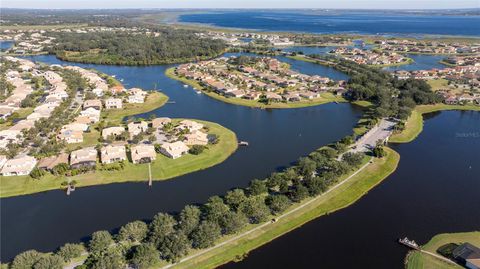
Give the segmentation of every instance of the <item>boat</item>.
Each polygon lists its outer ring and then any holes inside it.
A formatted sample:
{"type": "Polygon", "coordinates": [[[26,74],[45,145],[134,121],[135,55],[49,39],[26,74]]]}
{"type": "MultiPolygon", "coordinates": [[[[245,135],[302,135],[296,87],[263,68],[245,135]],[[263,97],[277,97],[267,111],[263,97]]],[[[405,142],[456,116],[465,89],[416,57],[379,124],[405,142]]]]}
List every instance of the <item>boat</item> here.
{"type": "Polygon", "coordinates": [[[406,237],[405,236],[402,240],[402,238],[398,239],[398,241],[399,243],[404,245],[410,248],[418,250],[419,248],[420,250],[420,246],[413,240],[410,240],[406,237]]]}
{"type": "Polygon", "coordinates": [[[239,144],[241,146],[249,146],[249,143],[246,141],[239,141],[238,145],[239,144]]]}
{"type": "Polygon", "coordinates": [[[184,88],[188,88],[188,85],[186,84],[183,85],[184,88]]]}

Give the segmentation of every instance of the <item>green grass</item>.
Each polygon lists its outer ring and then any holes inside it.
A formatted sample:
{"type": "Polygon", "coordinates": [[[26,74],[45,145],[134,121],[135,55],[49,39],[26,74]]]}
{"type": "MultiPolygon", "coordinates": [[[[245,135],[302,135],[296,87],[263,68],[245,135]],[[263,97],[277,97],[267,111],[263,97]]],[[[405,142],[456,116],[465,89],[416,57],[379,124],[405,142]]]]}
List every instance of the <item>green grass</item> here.
{"type": "MultiPolygon", "coordinates": [[[[479,230],[474,232],[458,233],[452,233],[440,234],[435,236],[426,244],[421,248],[431,252],[436,253],[438,248],[449,243],[453,243],[460,244],[466,242],[470,243],[477,246],[480,246],[480,234],[479,230]]],[[[422,253],[418,251],[410,251],[406,258],[406,269],[458,269],[463,267],[447,263],[429,255],[422,253]]]]}
{"type": "MultiPolygon", "coordinates": [[[[21,119],[25,118],[33,112],[34,108],[28,107],[26,108],[21,108],[13,113],[17,114],[17,117],[15,118],[21,119]]],[[[0,130],[4,130],[14,125],[13,124],[13,123],[9,117],[5,123],[0,124],[0,130]]]]}
{"type": "Polygon", "coordinates": [[[228,98],[213,92],[207,92],[204,87],[200,85],[197,81],[191,80],[177,76],[174,71],[174,67],[167,69],[165,73],[167,77],[180,81],[185,84],[189,85],[194,88],[201,91],[208,96],[218,100],[226,103],[245,106],[265,109],[268,108],[273,108],[277,109],[282,108],[298,108],[319,105],[332,102],[346,102],[346,100],[342,97],[335,96],[330,93],[326,93],[322,94],[320,98],[309,100],[304,100],[297,102],[287,102],[289,103],[280,102],[272,103],[267,105],[261,103],[256,100],[249,100],[241,98],[228,98]]]}
{"type": "Polygon", "coordinates": [[[448,81],[445,79],[431,79],[426,82],[431,86],[432,90],[433,91],[437,91],[441,89],[448,89],[449,85],[448,86],[448,81]]]}
{"type": "MultiPolygon", "coordinates": [[[[209,145],[207,149],[199,155],[194,155],[188,154],[174,160],[166,157],[161,154],[157,154],[157,158],[152,164],[152,178],[155,180],[164,180],[207,168],[213,166],[222,162],[230,156],[237,148],[237,139],[235,133],[228,129],[218,124],[205,121],[195,120],[206,125],[209,129],[209,133],[219,135],[219,143],[214,145],[209,145]]],[[[69,179],[78,181],[78,187],[125,182],[148,182],[148,165],[144,164],[135,164],[127,162],[124,169],[119,171],[97,171],[71,177],[69,179]]],[[[59,189],[61,183],[67,178],[57,177],[49,174],[38,180],[33,179],[28,176],[0,177],[0,198],[29,194],[51,190],[59,189]]]]}
{"type": "MultiPolygon", "coordinates": [[[[235,241],[228,243],[220,248],[214,249],[195,258],[176,265],[174,268],[213,268],[231,261],[238,260],[248,254],[248,252],[265,244],[274,239],[318,217],[328,214],[346,207],[350,205],[359,199],[389,175],[396,169],[400,158],[399,154],[386,147],[387,156],[381,159],[374,159],[373,163],[335,190],[321,197],[314,202],[303,208],[273,223],[251,233],[235,241]]],[[[290,208],[293,209],[301,204],[296,204],[290,208]]],[[[222,242],[228,240],[228,238],[222,238],[222,242]]],[[[249,226],[250,229],[255,226],[249,226]]]]}
{"type": "Polygon", "coordinates": [[[388,142],[397,143],[407,143],[412,141],[422,132],[423,128],[423,114],[426,114],[439,111],[450,110],[467,110],[480,111],[480,105],[455,105],[437,104],[435,105],[421,105],[416,107],[409,118],[406,122],[406,128],[402,132],[392,135],[388,142]]]}

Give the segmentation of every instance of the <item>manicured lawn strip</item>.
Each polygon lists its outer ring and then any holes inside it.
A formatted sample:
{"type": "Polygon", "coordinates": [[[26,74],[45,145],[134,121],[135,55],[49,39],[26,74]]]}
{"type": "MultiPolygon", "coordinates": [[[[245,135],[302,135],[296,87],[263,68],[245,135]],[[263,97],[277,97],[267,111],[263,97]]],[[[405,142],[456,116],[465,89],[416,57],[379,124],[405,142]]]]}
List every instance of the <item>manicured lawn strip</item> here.
{"type": "MultiPolygon", "coordinates": [[[[209,129],[209,133],[216,134],[220,137],[217,145],[209,145],[207,150],[196,156],[188,154],[177,159],[170,159],[160,154],[157,154],[157,160],[152,163],[152,178],[155,180],[164,180],[210,167],[222,162],[230,156],[237,148],[237,139],[235,133],[228,129],[218,124],[204,121],[196,120],[206,125],[209,129]]],[[[127,161],[125,168],[119,171],[97,171],[67,178],[78,182],[76,186],[80,187],[123,182],[133,182],[148,181],[148,166],[145,164],[136,165],[127,161]]],[[[38,180],[34,180],[28,176],[0,177],[0,198],[29,194],[51,190],[59,189],[61,184],[66,178],[62,177],[57,177],[49,174],[38,180]]]]}
{"type": "MultiPolygon", "coordinates": [[[[435,253],[438,248],[449,243],[453,243],[462,244],[460,243],[468,242],[479,247],[480,243],[480,231],[476,231],[474,232],[456,233],[452,233],[440,234],[435,236],[426,244],[422,248],[422,249],[435,253]]],[[[439,260],[429,255],[422,253],[418,251],[411,251],[408,255],[406,259],[407,262],[406,267],[408,269],[438,269],[463,268],[463,267],[450,264],[439,260]]]]}
{"type": "Polygon", "coordinates": [[[303,100],[299,102],[290,102],[286,103],[280,102],[276,103],[272,103],[268,105],[260,103],[256,100],[250,100],[239,98],[228,98],[218,94],[211,92],[204,91],[204,87],[200,85],[197,81],[191,80],[177,76],[174,71],[176,69],[173,67],[168,69],[167,69],[165,73],[167,77],[180,81],[185,84],[189,85],[194,88],[201,91],[208,96],[221,101],[232,104],[245,106],[259,108],[298,108],[303,107],[314,106],[332,102],[346,102],[346,100],[342,97],[335,96],[330,93],[326,93],[320,95],[322,97],[311,100],[303,100]]]}
{"type": "MultiPolygon", "coordinates": [[[[245,255],[250,251],[261,246],[290,231],[320,216],[325,215],[346,207],[358,200],[370,190],[378,184],[395,170],[398,164],[400,158],[399,154],[386,147],[387,156],[382,159],[374,159],[372,164],[360,172],[338,188],[327,194],[321,197],[311,204],[292,214],[280,219],[276,222],[268,225],[259,230],[247,235],[236,241],[228,243],[220,248],[213,250],[191,260],[175,265],[174,268],[213,268],[233,260],[237,260],[245,255]]],[[[297,206],[302,204],[294,204],[290,210],[297,206]]],[[[340,181],[349,176],[346,174],[340,181]]],[[[223,242],[229,238],[222,238],[223,242]]],[[[309,199],[304,202],[311,201],[309,199]]]]}
{"type": "Polygon", "coordinates": [[[412,141],[422,132],[423,128],[423,114],[447,110],[459,110],[468,111],[466,110],[480,111],[480,106],[476,105],[455,105],[438,104],[434,105],[421,105],[416,107],[409,118],[406,123],[406,128],[400,133],[395,134],[390,137],[389,142],[396,143],[407,143],[412,141]]]}

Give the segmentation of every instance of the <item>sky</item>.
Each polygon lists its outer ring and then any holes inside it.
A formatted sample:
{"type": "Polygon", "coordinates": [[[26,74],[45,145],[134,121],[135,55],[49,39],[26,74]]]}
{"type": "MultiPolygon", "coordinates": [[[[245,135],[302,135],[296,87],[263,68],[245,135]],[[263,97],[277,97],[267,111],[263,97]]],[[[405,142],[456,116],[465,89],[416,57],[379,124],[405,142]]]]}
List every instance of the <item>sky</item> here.
{"type": "Polygon", "coordinates": [[[0,7],[17,8],[67,9],[88,9],[121,8],[311,8],[334,9],[446,9],[469,8],[480,8],[480,0],[99,0],[13,0],[0,0],[0,7]]]}

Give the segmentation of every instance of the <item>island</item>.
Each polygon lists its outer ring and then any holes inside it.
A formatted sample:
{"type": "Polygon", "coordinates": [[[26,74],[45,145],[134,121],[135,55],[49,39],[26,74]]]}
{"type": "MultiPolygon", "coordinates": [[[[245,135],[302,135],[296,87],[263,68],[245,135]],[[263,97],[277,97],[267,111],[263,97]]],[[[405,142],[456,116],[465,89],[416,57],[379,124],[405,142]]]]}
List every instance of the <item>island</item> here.
{"type": "Polygon", "coordinates": [[[218,100],[237,105],[261,108],[294,108],[312,106],[333,102],[344,102],[342,95],[345,91],[344,85],[346,81],[335,81],[325,77],[306,75],[290,70],[288,65],[274,58],[266,57],[233,56],[228,58],[224,57],[190,64],[183,64],[177,67],[166,69],[166,76],[178,80],[218,100]]]}
{"type": "Polygon", "coordinates": [[[169,98],[158,91],[147,91],[137,88],[126,89],[115,79],[99,72],[74,66],[57,67],[39,66],[28,60],[10,57],[3,59],[5,69],[5,82],[12,84],[12,91],[4,102],[4,122],[0,131],[0,148],[1,184],[0,197],[8,197],[64,188],[69,193],[77,187],[123,182],[143,181],[148,182],[167,179],[210,167],[222,162],[230,156],[237,148],[237,141],[235,133],[218,124],[206,121],[152,116],[148,119],[135,118],[134,115],[143,114],[163,106],[169,98]],[[30,108],[30,113],[23,113],[25,118],[18,118],[22,114],[16,113],[22,106],[30,108]],[[15,122],[10,119],[17,116],[15,122]]]}

